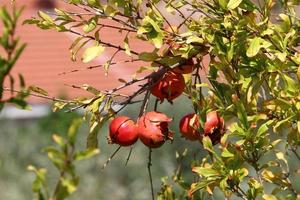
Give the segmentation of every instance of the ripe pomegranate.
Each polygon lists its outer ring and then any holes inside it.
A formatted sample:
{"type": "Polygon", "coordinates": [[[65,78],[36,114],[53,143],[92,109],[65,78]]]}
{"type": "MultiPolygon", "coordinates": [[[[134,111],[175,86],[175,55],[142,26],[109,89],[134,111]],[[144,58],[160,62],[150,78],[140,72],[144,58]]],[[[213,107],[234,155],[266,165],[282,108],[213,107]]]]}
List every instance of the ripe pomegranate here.
{"type": "Polygon", "coordinates": [[[194,63],[192,59],[189,60],[184,64],[178,66],[173,69],[173,70],[175,73],[184,74],[188,74],[193,72],[195,68],[195,67],[194,63]]]}
{"type": "Polygon", "coordinates": [[[191,113],[186,115],[180,120],[179,127],[180,131],[183,137],[184,137],[187,139],[192,141],[199,140],[201,139],[201,135],[198,131],[200,124],[198,115],[194,113],[191,113]]]}
{"type": "Polygon", "coordinates": [[[138,124],[138,128],[139,138],[142,142],[142,143],[151,148],[157,148],[163,145],[167,139],[168,139],[172,138],[172,134],[169,130],[168,125],[168,123],[172,121],[172,119],[167,117],[165,114],[158,112],[153,111],[145,114],[141,117],[139,119],[137,123],[138,124]]]}
{"type": "Polygon", "coordinates": [[[185,86],[185,82],[183,77],[182,74],[175,73],[171,71],[167,71],[160,80],[154,80],[157,82],[152,86],[151,91],[151,93],[155,96],[162,101],[163,100],[166,98],[169,102],[170,101],[181,95],[183,93],[185,86]]]}
{"type": "Polygon", "coordinates": [[[110,139],[109,139],[111,143],[115,143],[120,145],[123,146],[129,146],[133,144],[137,141],[138,137],[138,129],[133,120],[126,116],[121,116],[114,118],[111,122],[109,126],[109,135],[110,139]]]}
{"type": "Polygon", "coordinates": [[[224,120],[223,118],[219,116],[218,112],[214,111],[207,113],[206,117],[206,121],[204,125],[204,135],[209,136],[213,144],[217,144],[220,140],[225,131],[225,127],[224,120]]]}

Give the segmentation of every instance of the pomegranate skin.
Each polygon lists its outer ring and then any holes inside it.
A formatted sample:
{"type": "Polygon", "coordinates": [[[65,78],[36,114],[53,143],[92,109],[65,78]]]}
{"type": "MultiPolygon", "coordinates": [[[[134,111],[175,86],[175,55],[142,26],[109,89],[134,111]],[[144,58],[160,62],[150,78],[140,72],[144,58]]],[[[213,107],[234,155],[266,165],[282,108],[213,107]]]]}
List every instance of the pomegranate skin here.
{"type": "Polygon", "coordinates": [[[199,140],[201,139],[201,135],[198,131],[200,124],[198,115],[194,113],[192,113],[185,115],[180,121],[179,125],[179,129],[183,137],[184,137],[187,139],[192,141],[199,140]]]}
{"type": "Polygon", "coordinates": [[[152,94],[162,101],[162,100],[166,99],[169,101],[170,101],[176,98],[182,94],[184,90],[185,86],[185,83],[183,75],[178,73],[174,73],[173,71],[169,71],[165,73],[162,78],[155,83],[152,87],[150,91],[152,94]]]}
{"type": "Polygon", "coordinates": [[[192,59],[189,60],[184,64],[176,67],[172,70],[176,73],[183,74],[189,74],[193,72],[195,68],[195,67],[194,63],[192,59]]]}
{"type": "Polygon", "coordinates": [[[215,144],[219,143],[220,140],[225,131],[225,127],[224,118],[219,116],[219,115],[216,111],[212,111],[212,112],[207,113],[206,117],[206,121],[204,125],[204,135],[209,136],[213,144],[215,144]]]}
{"type": "Polygon", "coordinates": [[[138,132],[139,138],[142,142],[145,145],[151,148],[157,148],[161,146],[165,143],[166,140],[170,138],[172,134],[169,130],[168,125],[168,123],[172,121],[172,119],[167,117],[165,114],[158,112],[153,111],[145,114],[141,117],[139,119],[137,123],[138,125],[138,132]]]}
{"type": "Polygon", "coordinates": [[[137,141],[138,137],[138,129],[133,120],[132,120],[128,117],[124,116],[121,116],[114,118],[111,122],[109,126],[109,136],[112,143],[114,143],[118,144],[122,146],[128,146],[132,145],[137,141]]]}

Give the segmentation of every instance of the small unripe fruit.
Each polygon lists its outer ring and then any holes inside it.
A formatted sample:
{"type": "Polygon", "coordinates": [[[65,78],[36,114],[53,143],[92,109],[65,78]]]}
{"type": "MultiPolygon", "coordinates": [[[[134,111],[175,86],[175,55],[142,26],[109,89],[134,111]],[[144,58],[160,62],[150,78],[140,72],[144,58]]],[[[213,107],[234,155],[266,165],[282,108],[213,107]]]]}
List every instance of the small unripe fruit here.
{"type": "Polygon", "coordinates": [[[182,74],[175,73],[171,71],[167,71],[160,80],[156,81],[156,82],[152,87],[150,91],[151,91],[151,93],[159,99],[161,100],[166,99],[170,101],[181,95],[183,92],[185,87],[185,83],[184,78],[182,75],[182,74]]]}
{"type": "Polygon", "coordinates": [[[189,113],[191,114],[188,114],[181,119],[179,124],[179,128],[182,135],[184,137],[187,139],[192,141],[199,140],[201,139],[201,135],[198,130],[199,130],[200,124],[198,115],[194,113],[189,113]]]}
{"type": "Polygon", "coordinates": [[[138,137],[138,129],[133,120],[132,120],[128,117],[124,116],[121,116],[114,118],[111,122],[109,126],[109,132],[110,142],[113,143],[118,144],[122,146],[129,146],[133,144],[137,141],[138,137]]]}
{"type": "Polygon", "coordinates": [[[219,115],[216,111],[212,111],[212,112],[207,113],[206,117],[206,121],[204,125],[204,134],[205,136],[209,136],[212,141],[213,144],[215,144],[219,143],[221,138],[225,131],[225,128],[224,119],[221,117],[219,115]]]}
{"type": "Polygon", "coordinates": [[[151,148],[157,148],[161,146],[165,143],[166,140],[170,139],[171,136],[172,138],[172,133],[170,132],[168,127],[168,123],[172,121],[172,119],[167,117],[165,114],[158,112],[153,111],[145,114],[141,117],[139,119],[137,123],[138,124],[138,128],[139,138],[142,142],[145,145],[151,148]]]}

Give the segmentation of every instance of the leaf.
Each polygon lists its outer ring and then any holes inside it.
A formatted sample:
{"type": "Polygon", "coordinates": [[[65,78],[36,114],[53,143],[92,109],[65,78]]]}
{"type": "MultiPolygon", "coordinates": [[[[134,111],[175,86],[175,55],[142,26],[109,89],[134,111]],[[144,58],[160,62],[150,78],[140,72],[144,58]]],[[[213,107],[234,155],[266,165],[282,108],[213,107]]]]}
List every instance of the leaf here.
{"type": "Polygon", "coordinates": [[[215,182],[215,180],[205,180],[195,183],[192,184],[190,190],[188,192],[188,196],[191,197],[192,197],[194,193],[200,190],[201,190],[211,184],[215,182]]]}
{"type": "Polygon", "coordinates": [[[94,156],[95,155],[100,153],[100,150],[98,149],[87,149],[87,150],[79,152],[76,153],[74,157],[74,159],[80,161],[78,160],[82,160],[90,158],[94,156]]]}
{"type": "Polygon", "coordinates": [[[94,30],[97,26],[97,22],[98,18],[96,17],[92,18],[88,21],[88,23],[83,26],[83,31],[86,33],[88,33],[94,30]]]}
{"type": "Polygon", "coordinates": [[[257,130],[256,136],[259,137],[263,134],[267,132],[269,129],[269,127],[268,126],[273,123],[273,120],[270,120],[268,121],[259,127],[258,132],[257,130]]]}
{"type": "Polygon", "coordinates": [[[38,191],[39,193],[41,189],[42,189],[45,182],[45,178],[47,171],[47,170],[43,168],[39,169],[38,169],[35,167],[31,165],[30,164],[27,168],[27,170],[34,172],[36,175],[36,177],[32,185],[32,190],[37,193],[38,191]]]}
{"type": "Polygon", "coordinates": [[[277,200],[277,199],[274,195],[264,194],[262,195],[264,196],[262,196],[264,200],[277,200]]]}
{"type": "Polygon", "coordinates": [[[106,48],[100,45],[95,45],[97,46],[93,46],[86,49],[85,50],[82,56],[82,61],[83,63],[87,63],[93,60],[99,56],[104,52],[105,49],[106,48]]]}
{"type": "MultiPolygon", "coordinates": [[[[60,179],[61,181],[61,185],[66,189],[67,193],[68,194],[63,194],[64,197],[66,195],[67,196],[73,193],[77,190],[77,186],[79,182],[77,181],[79,181],[78,178],[70,179],[66,178],[62,178],[60,179]]],[[[65,199],[66,198],[62,198],[60,199],[65,199]]],[[[57,198],[59,199],[61,198],[57,198]]]]}
{"type": "Polygon", "coordinates": [[[204,149],[208,150],[210,152],[214,152],[212,143],[209,137],[207,136],[205,137],[203,137],[202,141],[204,149]]]}
{"type": "Polygon", "coordinates": [[[100,129],[98,122],[94,122],[91,128],[90,127],[90,132],[87,138],[87,148],[89,149],[93,149],[98,148],[98,137],[97,139],[98,133],[100,129]]]}
{"type": "Polygon", "coordinates": [[[48,92],[45,90],[37,86],[32,85],[27,88],[29,89],[27,90],[32,91],[36,93],[40,94],[44,96],[48,96],[48,92]]]}
{"type": "Polygon", "coordinates": [[[230,10],[237,8],[243,0],[230,0],[227,5],[227,8],[230,10]]]}
{"type": "Polygon", "coordinates": [[[225,158],[235,157],[234,156],[234,154],[230,152],[226,147],[222,152],[221,156],[225,158]]]}
{"type": "Polygon", "coordinates": [[[159,56],[158,57],[157,53],[153,52],[151,53],[147,52],[143,52],[139,54],[139,59],[143,61],[155,61],[159,56]]]}
{"type": "Polygon", "coordinates": [[[56,134],[54,134],[53,133],[52,138],[59,146],[64,147],[65,145],[65,143],[62,137],[56,134]]]}
{"type": "Polygon", "coordinates": [[[260,44],[262,39],[260,37],[256,37],[250,40],[250,44],[248,48],[246,53],[248,57],[254,57],[259,51],[261,47],[261,45],[260,44]]]}
{"type": "Polygon", "coordinates": [[[217,171],[211,168],[201,167],[195,167],[191,170],[194,172],[205,177],[218,176],[221,174],[217,171]]]}
{"type": "Polygon", "coordinates": [[[87,84],[83,84],[82,88],[87,91],[95,95],[99,95],[100,93],[101,92],[97,89],[87,84]]]}
{"type": "Polygon", "coordinates": [[[284,161],[287,166],[288,164],[288,163],[283,153],[284,152],[277,152],[276,155],[277,159],[284,161]]]}
{"type": "Polygon", "coordinates": [[[81,126],[82,122],[82,120],[80,119],[74,119],[72,122],[72,123],[68,130],[67,134],[68,140],[71,145],[74,145],[76,137],[76,135],[80,126],[81,126]]]}
{"type": "Polygon", "coordinates": [[[55,112],[62,109],[67,105],[68,105],[68,103],[62,102],[55,102],[53,106],[52,111],[55,112]]]}
{"type": "Polygon", "coordinates": [[[49,15],[42,11],[39,11],[38,14],[42,19],[46,21],[50,24],[54,24],[54,21],[49,15]]]}
{"type": "Polygon", "coordinates": [[[124,44],[125,52],[128,56],[131,56],[131,51],[129,45],[128,36],[126,36],[124,40],[124,44]]]}

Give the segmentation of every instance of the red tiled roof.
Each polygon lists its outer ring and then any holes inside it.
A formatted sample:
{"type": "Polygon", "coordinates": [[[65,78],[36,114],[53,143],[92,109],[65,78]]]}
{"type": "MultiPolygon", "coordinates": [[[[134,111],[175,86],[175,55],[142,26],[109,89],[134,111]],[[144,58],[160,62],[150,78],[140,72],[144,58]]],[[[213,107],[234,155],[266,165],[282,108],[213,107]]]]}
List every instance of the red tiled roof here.
{"type": "MultiPolygon", "coordinates": [[[[105,63],[115,51],[115,49],[107,48],[105,52],[100,58],[93,62],[88,64],[83,64],[80,60],[76,62],[72,62],[70,58],[69,47],[77,35],[65,32],[58,32],[51,30],[42,30],[33,25],[20,25],[17,30],[17,35],[20,36],[22,42],[27,43],[27,47],[14,68],[11,74],[15,76],[20,73],[24,76],[26,85],[33,85],[38,86],[48,91],[50,96],[58,96],[63,94],[71,98],[82,96],[88,96],[87,92],[77,89],[72,88],[65,85],[75,85],[80,86],[84,84],[89,84],[101,90],[108,90],[122,84],[116,80],[120,78],[127,80],[131,80],[131,75],[135,72],[138,66],[142,66],[143,62],[125,63],[112,66],[109,71],[109,75],[105,77],[103,68],[97,68],[90,70],[84,70],[74,73],[68,73],[64,75],[58,75],[64,72],[68,72],[77,69],[83,69],[89,66],[97,65],[105,63]]],[[[126,33],[122,34],[115,30],[103,28],[100,33],[101,38],[103,41],[123,46],[123,40],[126,33]]],[[[16,0],[17,6],[24,5],[27,6],[19,22],[37,15],[38,9],[33,4],[38,0],[16,0]]],[[[144,43],[139,40],[131,40],[130,45],[136,52],[150,51],[153,47],[146,43],[144,43]]],[[[120,52],[113,61],[120,61],[129,60],[129,58],[124,52],[120,52]]],[[[57,0],[57,7],[74,10],[74,7],[57,0]]],[[[34,97],[30,97],[28,102],[35,103],[45,103],[49,101],[34,97]]],[[[9,6],[11,0],[0,0],[0,6],[5,5],[9,6]]],[[[137,87],[132,87],[124,93],[134,91],[137,87]]],[[[173,16],[171,19],[176,25],[176,20],[173,16]]],[[[100,21],[106,23],[113,23],[108,21],[100,21]]]]}
{"type": "MultiPolygon", "coordinates": [[[[64,94],[71,98],[88,95],[87,92],[72,88],[65,85],[75,85],[80,86],[84,84],[88,84],[102,90],[111,89],[121,84],[117,79],[120,78],[130,80],[132,74],[136,71],[137,67],[142,62],[120,64],[111,66],[107,77],[102,68],[97,68],[90,70],[84,70],[74,73],[68,73],[64,75],[58,75],[64,72],[68,72],[75,69],[83,69],[89,66],[102,64],[109,59],[115,50],[107,48],[104,54],[95,61],[88,64],[82,63],[79,57],[77,62],[72,62],[70,58],[69,47],[76,36],[69,33],[58,32],[51,30],[42,30],[33,25],[24,25],[17,28],[17,35],[21,37],[21,41],[27,43],[26,49],[12,70],[11,74],[17,78],[16,74],[20,73],[24,76],[26,85],[36,85],[48,91],[50,96],[56,96],[64,94]]],[[[116,44],[122,44],[124,36],[115,30],[103,28],[100,33],[102,40],[116,44]]],[[[22,21],[36,15],[38,10],[34,7],[34,0],[17,1],[18,5],[25,4],[26,6],[20,21],[22,21]]],[[[121,52],[113,61],[129,60],[128,56],[121,52]]],[[[135,42],[133,46],[137,49],[145,50],[145,44],[135,42]]],[[[44,103],[45,99],[39,99],[32,97],[28,100],[33,103],[44,103]]],[[[0,2],[0,6],[5,4],[9,7],[10,0],[5,0],[0,2]]],[[[59,7],[66,7],[66,5],[57,1],[59,7]]]]}

